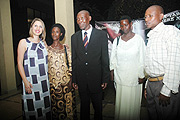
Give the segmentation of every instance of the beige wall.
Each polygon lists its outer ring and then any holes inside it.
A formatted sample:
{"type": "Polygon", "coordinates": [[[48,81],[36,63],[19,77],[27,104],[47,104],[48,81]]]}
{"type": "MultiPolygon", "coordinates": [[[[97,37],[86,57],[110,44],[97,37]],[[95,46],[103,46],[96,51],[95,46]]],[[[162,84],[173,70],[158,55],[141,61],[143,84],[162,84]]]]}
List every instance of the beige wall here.
{"type": "Polygon", "coordinates": [[[10,5],[10,0],[0,0],[0,75],[1,89],[2,93],[6,93],[12,91],[12,90],[16,90],[16,80],[15,73],[14,60],[13,49],[12,32],[11,20],[10,5]]]}
{"type": "Polygon", "coordinates": [[[70,45],[68,46],[71,47],[71,36],[74,32],[74,13],[73,0],[54,0],[55,6],[55,22],[57,23],[61,23],[65,28],[66,32],[65,39],[64,38],[63,43],[70,45]]]}

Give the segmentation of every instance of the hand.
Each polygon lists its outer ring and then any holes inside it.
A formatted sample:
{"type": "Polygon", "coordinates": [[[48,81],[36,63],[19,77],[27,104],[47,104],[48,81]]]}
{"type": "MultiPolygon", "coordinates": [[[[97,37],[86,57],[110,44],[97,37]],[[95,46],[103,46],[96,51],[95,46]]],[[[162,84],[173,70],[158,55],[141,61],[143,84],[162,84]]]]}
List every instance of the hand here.
{"type": "Polygon", "coordinates": [[[68,85],[69,92],[70,91],[71,91],[73,86],[72,85],[72,78],[71,76],[70,80],[67,85],[68,85]]]}
{"type": "Polygon", "coordinates": [[[105,89],[107,87],[107,83],[102,83],[101,85],[102,89],[105,89]]]}
{"type": "Polygon", "coordinates": [[[25,81],[27,82],[24,82],[25,86],[25,89],[26,93],[31,94],[29,93],[33,93],[32,92],[31,88],[33,88],[31,83],[29,81],[25,81]]]}
{"type": "Polygon", "coordinates": [[[144,82],[145,78],[138,78],[138,80],[139,84],[145,83],[144,82]]]}
{"type": "Polygon", "coordinates": [[[110,71],[111,77],[111,81],[114,81],[114,70],[112,70],[110,71]]]}
{"type": "Polygon", "coordinates": [[[144,92],[144,96],[146,100],[147,97],[147,92],[145,87],[144,92]]]}
{"type": "Polygon", "coordinates": [[[170,104],[170,97],[164,95],[160,93],[159,98],[159,105],[162,105],[164,107],[165,105],[165,107],[170,104]]]}
{"type": "Polygon", "coordinates": [[[72,83],[73,88],[76,90],[78,89],[78,85],[76,83],[72,83]]]}

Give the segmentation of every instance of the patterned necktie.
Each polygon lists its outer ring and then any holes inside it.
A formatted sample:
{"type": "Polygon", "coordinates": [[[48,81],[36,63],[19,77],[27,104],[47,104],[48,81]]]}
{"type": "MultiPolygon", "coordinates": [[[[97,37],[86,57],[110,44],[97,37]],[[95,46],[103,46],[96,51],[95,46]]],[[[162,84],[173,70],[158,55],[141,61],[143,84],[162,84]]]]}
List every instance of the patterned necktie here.
{"type": "Polygon", "coordinates": [[[88,42],[87,32],[85,32],[84,35],[83,44],[84,42],[84,47],[87,48],[88,42]]]}

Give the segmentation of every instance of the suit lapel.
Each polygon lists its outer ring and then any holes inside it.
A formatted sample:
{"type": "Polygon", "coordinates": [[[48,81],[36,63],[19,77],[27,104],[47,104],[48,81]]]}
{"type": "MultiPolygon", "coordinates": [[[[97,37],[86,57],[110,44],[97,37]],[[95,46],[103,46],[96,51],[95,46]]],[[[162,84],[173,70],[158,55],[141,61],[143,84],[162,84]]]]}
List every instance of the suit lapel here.
{"type": "Polygon", "coordinates": [[[93,27],[89,41],[88,46],[92,44],[95,39],[94,38],[96,34],[95,33],[95,29],[93,27]]]}
{"type": "Polygon", "coordinates": [[[93,27],[91,34],[87,48],[87,49],[84,47],[84,45],[82,35],[82,31],[79,32],[78,37],[78,43],[80,48],[84,50],[89,50],[88,49],[88,47],[92,44],[95,39],[96,35],[96,33],[95,35],[96,31],[93,27]]]}

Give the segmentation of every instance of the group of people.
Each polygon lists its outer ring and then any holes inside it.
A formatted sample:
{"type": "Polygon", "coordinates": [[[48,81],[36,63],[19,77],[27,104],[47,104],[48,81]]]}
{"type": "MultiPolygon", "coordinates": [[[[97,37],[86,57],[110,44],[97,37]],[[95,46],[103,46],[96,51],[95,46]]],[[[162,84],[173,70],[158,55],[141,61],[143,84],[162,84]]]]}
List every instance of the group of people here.
{"type": "Polygon", "coordinates": [[[20,40],[18,47],[18,69],[23,81],[23,91],[22,100],[23,114],[23,118],[33,120],[37,118],[38,119],[56,120],[63,119],[73,120],[77,119],[76,110],[75,95],[74,90],[70,85],[72,81],[72,77],[71,54],[70,50],[68,46],[59,42],[63,40],[65,33],[64,27],[60,24],[54,24],[51,29],[51,35],[53,42],[49,47],[45,42],[46,32],[44,23],[40,18],[36,18],[32,21],[29,32],[30,37],[20,40]]]}
{"type": "Polygon", "coordinates": [[[65,33],[64,27],[58,23],[54,24],[51,29],[51,35],[53,42],[49,47],[45,42],[46,32],[44,23],[41,19],[36,18],[32,21],[29,32],[30,37],[20,40],[17,51],[18,55],[17,59],[19,72],[22,78],[23,88],[22,100],[23,114],[24,119],[45,119],[62,120],[66,119],[77,120],[75,96],[75,90],[79,90],[80,102],[80,120],[90,120],[90,103],[91,101],[94,109],[94,120],[102,120],[102,105],[103,91],[107,86],[107,84],[110,79],[114,81],[116,90],[115,113],[115,120],[139,120],[142,94],[142,85],[145,81],[145,71],[147,80],[146,82],[144,95],[147,101],[147,107],[150,119],[155,120],[178,119],[180,112],[180,96],[179,92],[180,74],[180,32],[177,28],[168,25],[164,25],[162,21],[164,13],[163,8],[158,5],[153,5],[148,8],[145,13],[145,20],[147,27],[151,29],[147,36],[149,37],[147,47],[145,45],[144,41],[141,36],[132,32],[132,22],[130,16],[122,16],[120,20],[120,28],[122,32],[121,36],[114,39],[110,58],[108,54],[108,42],[107,33],[104,32],[93,27],[90,23],[91,19],[92,19],[89,12],[85,10],[81,10],[77,15],[77,23],[81,30],[71,36],[71,52],[68,45],[58,42],[64,39],[65,33]]]}
{"type": "Polygon", "coordinates": [[[116,38],[113,43],[110,60],[111,79],[115,81],[116,94],[115,111],[115,120],[140,120],[140,112],[142,92],[142,87],[141,83],[144,83],[144,80],[147,79],[145,86],[144,95],[146,99],[147,103],[147,108],[149,115],[150,120],[170,120],[168,119],[179,120],[180,118],[180,86],[179,88],[180,82],[180,30],[174,26],[170,25],[166,25],[162,22],[164,14],[164,11],[162,7],[158,5],[152,5],[146,10],[145,15],[145,21],[147,28],[151,29],[147,35],[148,39],[148,42],[146,47],[143,39],[138,35],[132,32],[132,24],[131,20],[129,16],[122,16],[120,20],[120,27],[123,33],[121,36],[116,38]]]}

